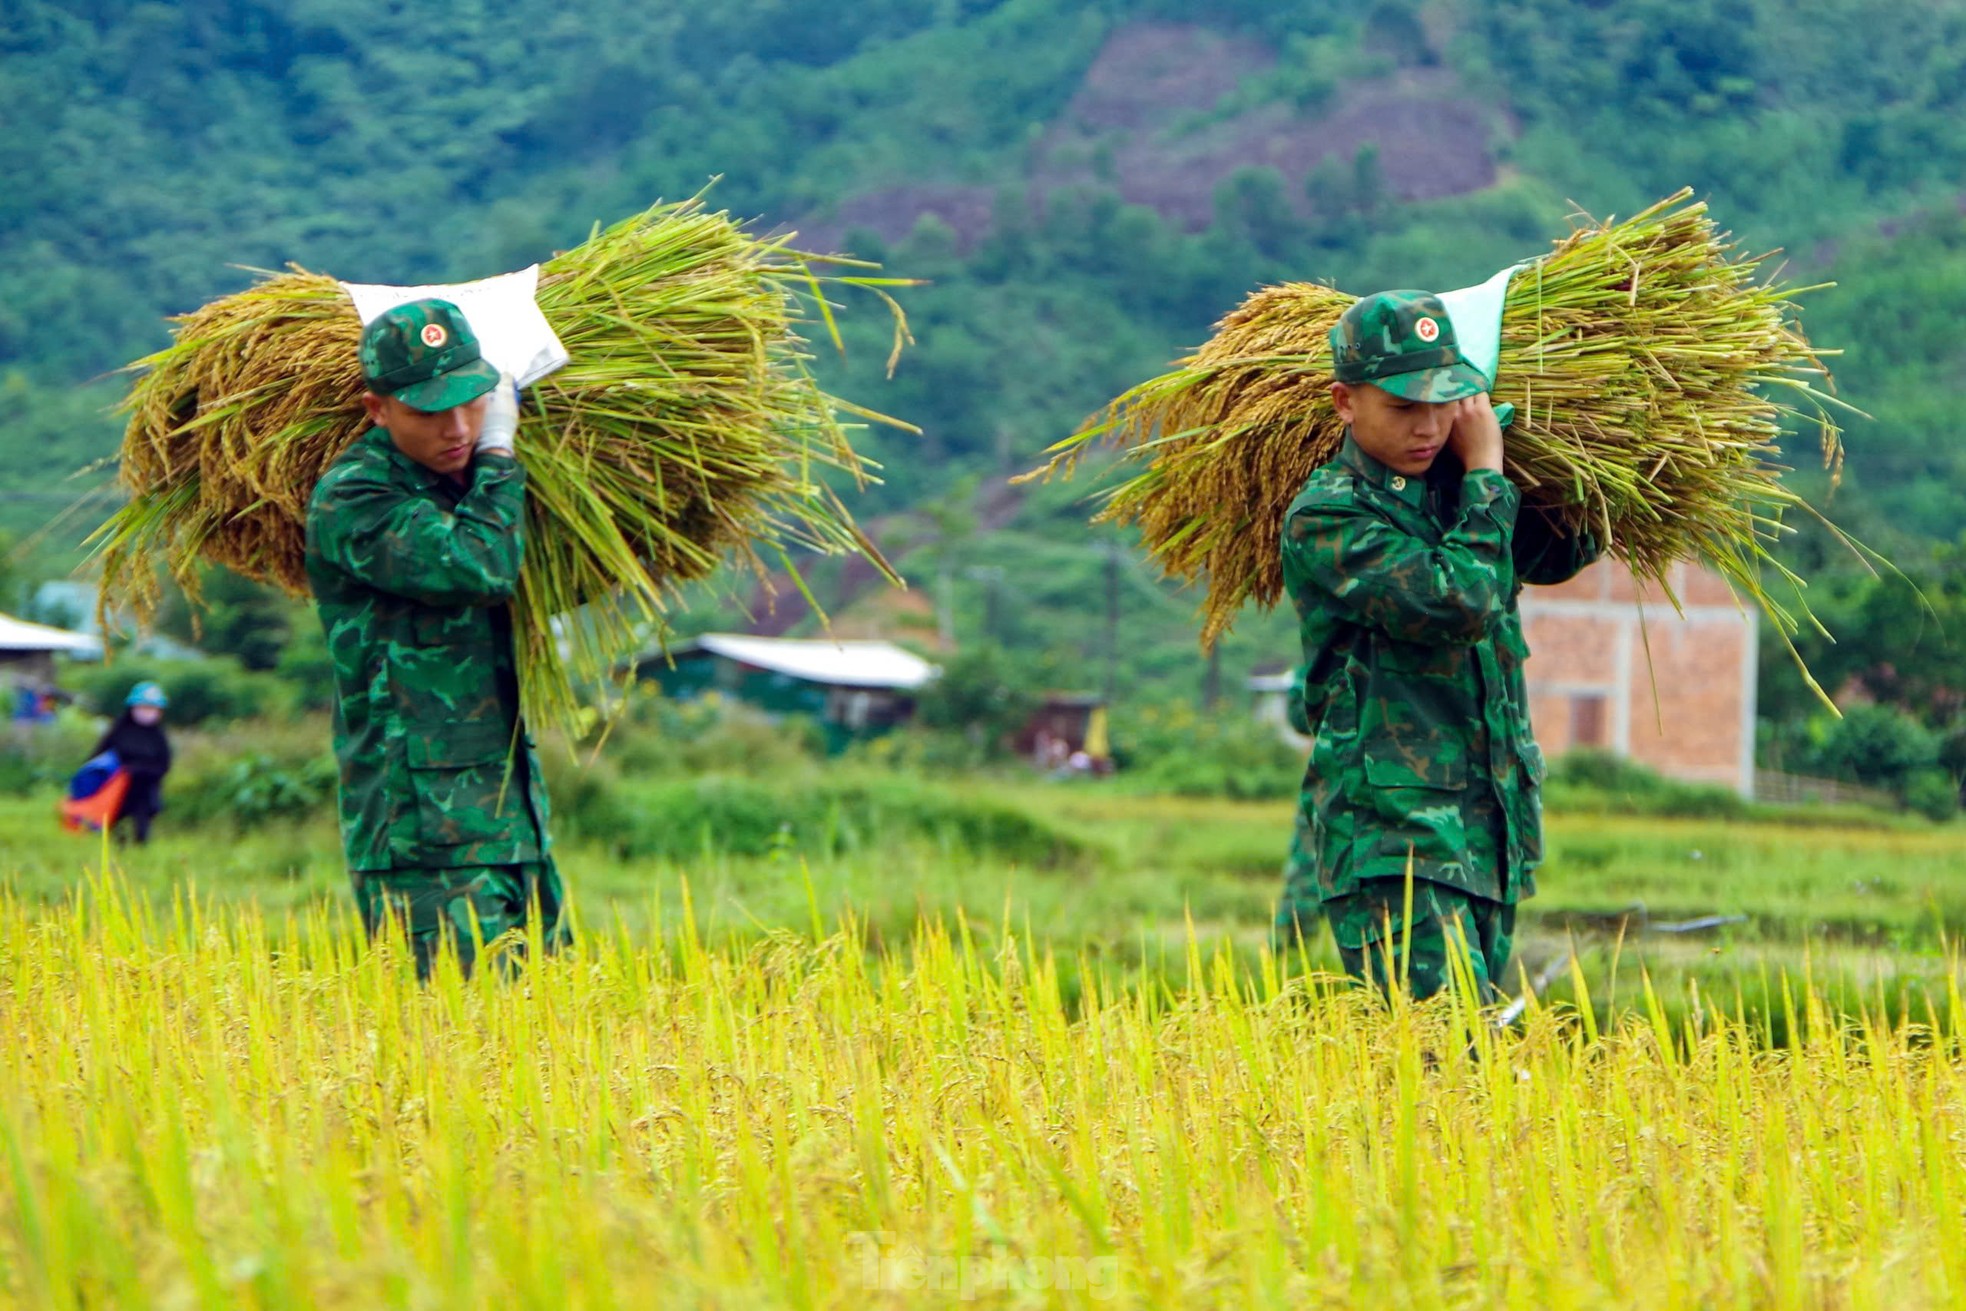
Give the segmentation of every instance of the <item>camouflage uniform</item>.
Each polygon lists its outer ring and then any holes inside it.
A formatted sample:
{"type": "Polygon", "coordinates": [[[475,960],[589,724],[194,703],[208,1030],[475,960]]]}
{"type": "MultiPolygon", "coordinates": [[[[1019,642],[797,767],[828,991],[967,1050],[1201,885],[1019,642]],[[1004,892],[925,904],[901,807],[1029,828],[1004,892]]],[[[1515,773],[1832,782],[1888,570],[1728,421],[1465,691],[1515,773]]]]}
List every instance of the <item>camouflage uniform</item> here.
{"type": "Polygon", "coordinates": [[[452,937],[467,972],[474,961],[473,933],[486,942],[526,924],[531,903],[539,906],[541,933],[550,946],[560,939],[562,891],[548,837],[549,809],[533,741],[520,720],[510,610],[523,555],[524,471],[508,454],[479,454],[462,485],[409,459],[382,428],[373,428],[351,445],[323,476],[313,494],[308,513],[306,567],[326,635],[336,681],[334,744],[340,767],[340,827],[362,920],[372,936],[393,912],[410,933],[420,974],[427,974],[441,940],[452,937]]]}
{"type": "MultiPolygon", "coordinates": [[[[1522,665],[1528,654],[1516,604],[1522,584],[1564,581],[1596,557],[1594,542],[1560,535],[1540,512],[1522,513],[1518,490],[1499,472],[1463,469],[1444,451],[1426,476],[1399,476],[1348,438],[1336,459],[1316,470],[1287,512],[1281,547],[1286,586],[1300,619],[1303,712],[1313,736],[1280,926],[1287,938],[1319,911],[1330,921],[1348,973],[1383,983],[1388,945],[1419,996],[1444,986],[1449,942],[1465,935],[1478,984],[1501,983],[1510,952],[1515,903],[1531,895],[1542,854],[1540,792],[1545,763],[1531,733],[1522,665]],[[1411,871],[1411,942],[1403,932],[1411,871]]],[[[1444,311],[1423,293],[1396,293],[1364,300],[1333,332],[1340,380],[1369,382],[1413,399],[1440,402],[1486,390],[1486,379],[1459,360],[1444,311]],[[1343,377],[1360,356],[1382,368],[1422,359],[1424,372],[1343,377]],[[1415,323],[1428,315],[1437,323],[1416,333],[1415,323]]]]}

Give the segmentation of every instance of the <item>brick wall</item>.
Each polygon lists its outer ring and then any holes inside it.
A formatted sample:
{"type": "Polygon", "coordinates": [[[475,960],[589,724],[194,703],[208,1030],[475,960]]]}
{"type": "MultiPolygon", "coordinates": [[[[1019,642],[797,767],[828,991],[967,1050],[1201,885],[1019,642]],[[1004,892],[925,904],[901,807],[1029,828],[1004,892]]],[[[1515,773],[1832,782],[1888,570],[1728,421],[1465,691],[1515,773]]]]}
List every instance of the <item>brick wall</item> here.
{"type": "Polygon", "coordinates": [[[1531,655],[1527,668],[1533,726],[1546,753],[1554,757],[1581,746],[1614,750],[1673,778],[1721,784],[1752,794],[1757,630],[1756,613],[1737,605],[1722,579],[1703,567],[1677,565],[1668,577],[1680,610],[1657,584],[1639,585],[1622,563],[1604,560],[1564,585],[1525,589],[1521,606],[1531,655]]]}

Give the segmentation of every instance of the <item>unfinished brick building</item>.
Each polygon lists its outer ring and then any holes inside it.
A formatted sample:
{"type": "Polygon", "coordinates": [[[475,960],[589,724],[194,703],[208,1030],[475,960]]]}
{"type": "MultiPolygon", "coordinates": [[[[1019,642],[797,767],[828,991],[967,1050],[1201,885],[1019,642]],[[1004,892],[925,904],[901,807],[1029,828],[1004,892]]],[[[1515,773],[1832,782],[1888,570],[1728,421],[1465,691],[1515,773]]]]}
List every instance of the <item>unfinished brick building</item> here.
{"type": "Polygon", "coordinates": [[[1534,732],[1551,759],[1578,747],[1612,750],[1676,779],[1720,784],[1752,796],[1758,629],[1756,612],[1739,604],[1718,576],[1704,567],[1680,565],[1669,576],[1682,610],[1677,612],[1657,585],[1640,586],[1623,565],[1607,559],[1562,586],[1525,588],[1520,606],[1532,656],[1526,668],[1534,732]]]}

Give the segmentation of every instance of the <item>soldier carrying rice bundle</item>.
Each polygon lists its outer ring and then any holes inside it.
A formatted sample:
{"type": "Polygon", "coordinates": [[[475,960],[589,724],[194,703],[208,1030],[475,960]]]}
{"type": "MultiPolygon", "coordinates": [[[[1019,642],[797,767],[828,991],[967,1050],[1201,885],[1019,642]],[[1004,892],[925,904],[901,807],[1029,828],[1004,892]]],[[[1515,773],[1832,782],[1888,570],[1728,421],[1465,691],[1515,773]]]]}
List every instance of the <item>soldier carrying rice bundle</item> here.
{"type": "Polygon", "coordinates": [[[332,659],[336,686],[334,730],[343,841],[363,925],[372,937],[393,919],[408,932],[418,973],[426,978],[447,940],[468,975],[479,945],[522,932],[536,913],[540,940],[550,948],[561,936],[564,890],[549,847],[548,804],[533,740],[521,714],[510,608],[525,557],[525,471],[513,453],[520,403],[516,383],[483,360],[476,336],[455,304],[425,298],[385,312],[368,325],[359,345],[370,428],[329,469],[314,489],[306,521],[306,567],[332,659]]]}
{"type": "MultiPolygon", "coordinates": [[[[538,323],[505,375],[487,360],[490,323],[423,289],[352,286],[296,269],[183,317],[169,348],[136,364],[121,469],[132,499],[99,530],[103,603],[153,609],[165,570],[191,594],[205,560],[315,598],[334,662],[343,841],[364,921],[372,934],[393,916],[408,925],[421,974],[449,938],[468,971],[477,944],[526,927],[536,907],[540,940],[550,948],[561,934],[562,895],[532,732],[545,725],[587,726],[592,685],[606,680],[661,627],[680,584],[705,577],[727,558],[792,569],[791,548],[864,555],[896,579],[833,490],[872,477],[847,441],[840,412],[895,423],[819,389],[796,328],[809,314],[832,327],[827,284],[886,290],[851,261],[810,257],[690,203],[657,207],[602,232],[537,269],[489,281],[524,289],[510,317],[538,323]],[[511,375],[526,372],[525,407],[511,375]]],[[[908,334],[892,300],[898,352],[908,334]]],[[[488,282],[459,289],[492,302],[488,282]]]]}
{"type": "Polygon", "coordinates": [[[1118,398],[1029,477],[1065,472],[1102,441],[1126,448],[1120,464],[1144,465],[1106,493],[1099,521],[1135,524],[1168,577],[1205,581],[1202,640],[1212,644],[1250,598],[1267,607],[1288,594],[1299,615],[1304,660],[1293,718],[1314,740],[1278,923],[1285,944],[1319,916],[1331,919],[1348,971],[1386,984],[1396,972],[1423,994],[1446,983],[1450,942],[1465,940],[1477,988],[1501,983],[1516,902],[1530,894],[1540,853],[1540,756],[1528,725],[1516,596],[1521,584],[1564,580],[1604,550],[1661,586],[1676,561],[1701,559],[1766,612],[1785,643],[1809,617],[1797,579],[1770,554],[1788,512],[1815,513],[1782,477],[1780,439],[1786,421],[1814,421],[1832,478],[1842,456],[1822,359],[1794,323],[1794,290],[1761,278],[1762,258],[1740,258],[1685,191],[1617,224],[1581,226],[1546,255],[1458,293],[1385,292],[1360,300],[1311,282],[1267,288],[1252,294],[1189,359],[1118,398]]]}
{"type": "Polygon", "coordinates": [[[1330,923],[1347,972],[1387,987],[1400,978],[1419,997],[1444,988],[1455,951],[1465,947],[1472,981],[1484,1000],[1500,985],[1509,959],[1517,903],[1532,895],[1540,857],[1542,756],[1531,731],[1521,664],[1528,657],[1516,601],[1522,584],[1560,584],[1597,558],[1601,548],[1587,527],[1572,529],[1530,507],[1503,473],[1503,432],[1483,375],[1462,358],[1445,305],[1427,293],[1391,292],[1362,298],[1332,328],[1333,406],[1347,428],[1339,454],[1315,472],[1286,515],[1280,550],[1286,588],[1299,617],[1304,663],[1299,693],[1313,740],[1279,926],[1288,945],[1322,914],[1330,923]]]}

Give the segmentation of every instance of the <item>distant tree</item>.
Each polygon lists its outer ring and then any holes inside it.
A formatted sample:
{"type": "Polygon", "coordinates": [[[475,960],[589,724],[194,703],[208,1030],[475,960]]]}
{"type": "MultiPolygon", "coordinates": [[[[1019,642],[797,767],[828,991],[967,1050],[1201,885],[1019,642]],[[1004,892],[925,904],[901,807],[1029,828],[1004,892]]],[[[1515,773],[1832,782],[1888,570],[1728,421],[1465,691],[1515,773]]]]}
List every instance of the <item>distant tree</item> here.
{"type": "Polygon", "coordinates": [[[1281,173],[1273,167],[1245,167],[1236,170],[1218,186],[1215,195],[1216,222],[1227,236],[1244,242],[1267,259],[1282,258],[1298,238],[1302,224],[1290,205],[1281,173]]]}
{"type": "Polygon", "coordinates": [[[182,594],[174,592],[159,616],[159,629],[182,641],[196,645],[210,654],[235,657],[247,671],[269,671],[278,668],[295,631],[297,614],[301,607],[270,586],[251,582],[225,569],[209,569],[202,581],[202,606],[194,608],[182,594]]]}
{"type": "Polygon", "coordinates": [[[993,644],[971,646],[943,663],[941,675],[922,692],[917,702],[916,721],[923,728],[961,733],[986,751],[994,752],[1025,725],[1039,704],[1038,687],[1032,671],[993,644]]]}
{"type": "Polygon", "coordinates": [[[1938,764],[1939,744],[1935,736],[1912,717],[1891,706],[1873,704],[1850,706],[1829,732],[1817,751],[1817,767],[1825,774],[1903,794],[1912,778],[1938,764]]]}
{"type": "Polygon", "coordinates": [[[1383,223],[1389,202],[1379,150],[1372,142],[1359,146],[1350,159],[1332,155],[1319,163],[1306,178],[1305,191],[1313,212],[1316,242],[1324,247],[1355,248],[1383,223]]]}
{"type": "MultiPolygon", "coordinates": [[[[1929,548],[1923,560],[1904,552],[1898,561],[1905,575],[1886,573],[1837,576],[1836,569],[1849,569],[1849,563],[1831,558],[1804,565],[1822,581],[1811,590],[1811,605],[1830,636],[1805,631],[1797,645],[1812,674],[1833,693],[1857,686],[1870,697],[1903,710],[1932,729],[1944,729],[1966,714],[1966,541],[1955,545],[1929,548]]],[[[1804,689],[1784,648],[1769,641],[1763,656],[1763,715],[1788,719],[1811,713],[1813,696],[1804,689]]]]}
{"type": "Polygon", "coordinates": [[[15,563],[15,544],[12,534],[0,529],[0,608],[17,612],[24,607],[26,583],[15,563]]]}
{"type": "Polygon", "coordinates": [[[1439,57],[1433,48],[1421,19],[1421,6],[1418,0],[1379,0],[1367,12],[1364,35],[1365,49],[1370,53],[1385,56],[1406,67],[1434,65],[1439,57]]]}

